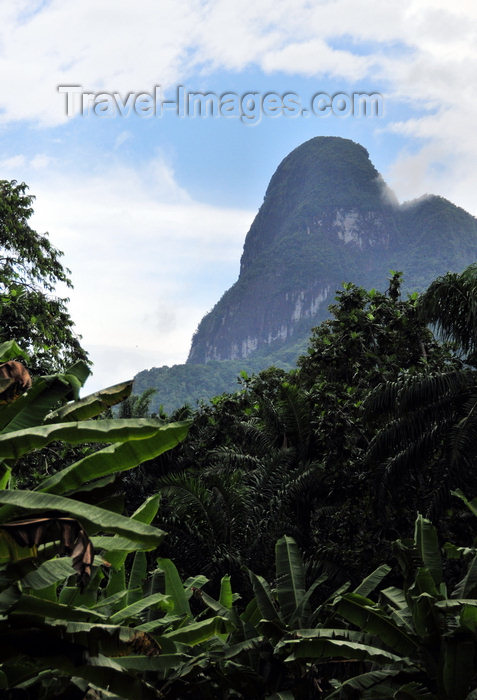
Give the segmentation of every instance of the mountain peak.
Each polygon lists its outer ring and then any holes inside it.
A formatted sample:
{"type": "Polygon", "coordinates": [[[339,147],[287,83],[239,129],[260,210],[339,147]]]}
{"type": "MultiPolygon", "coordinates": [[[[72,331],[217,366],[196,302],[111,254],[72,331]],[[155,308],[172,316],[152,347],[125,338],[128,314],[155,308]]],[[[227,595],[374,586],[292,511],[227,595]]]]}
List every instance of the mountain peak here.
{"type": "Polygon", "coordinates": [[[364,147],[348,139],[337,137],[315,137],[296,148],[281,162],[271,179],[265,195],[264,201],[247,235],[241,262],[241,273],[245,270],[253,258],[265,249],[293,223],[297,215],[312,216],[321,208],[352,209],[359,199],[360,205],[373,207],[385,202],[383,195],[383,181],[369,159],[369,154],[364,147]]]}
{"type": "Polygon", "coordinates": [[[453,269],[460,269],[477,259],[477,221],[467,213],[439,197],[426,197],[401,206],[371,162],[367,150],[351,140],[337,137],[315,137],[296,148],[281,162],[271,179],[262,205],[246,237],[238,281],[228,290],[210,313],[205,316],[192,340],[188,363],[203,363],[212,360],[239,359],[284,343],[294,342],[325,316],[327,307],[342,282],[350,281],[367,286],[384,286],[390,268],[403,270],[409,287],[425,287],[433,277],[453,269]],[[459,230],[458,244],[454,243],[453,225],[459,230]],[[436,252],[433,237],[441,249],[436,252]]]}

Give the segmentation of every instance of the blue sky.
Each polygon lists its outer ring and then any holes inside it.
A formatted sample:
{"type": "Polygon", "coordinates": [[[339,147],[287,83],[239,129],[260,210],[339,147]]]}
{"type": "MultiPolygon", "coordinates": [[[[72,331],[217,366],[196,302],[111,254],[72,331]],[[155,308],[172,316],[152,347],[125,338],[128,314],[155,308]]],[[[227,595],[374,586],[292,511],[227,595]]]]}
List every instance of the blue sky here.
{"type": "Polygon", "coordinates": [[[200,320],[237,277],[244,239],[276,166],[293,148],[316,135],[338,135],[358,141],[368,149],[372,161],[402,201],[430,193],[441,194],[477,216],[475,182],[477,102],[477,7],[469,0],[455,3],[421,0],[383,3],[379,0],[272,0],[144,0],[134,3],[129,0],[43,0],[4,0],[0,5],[0,178],[25,181],[36,196],[34,226],[64,252],[64,262],[72,270],[71,314],[96,367],[88,388],[95,389],[125,379],[148,367],[185,362],[192,334],[200,320]],[[169,111],[162,117],[118,116],[65,116],[65,95],[58,92],[57,85],[81,85],[86,92],[137,94],[161,85],[168,100],[182,84],[188,91],[297,94],[305,106],[315,93],[381,92],[385,109],[380,117],[326,116],[265,116],[253,126],[236,117],[181,118],[169,111]]]}

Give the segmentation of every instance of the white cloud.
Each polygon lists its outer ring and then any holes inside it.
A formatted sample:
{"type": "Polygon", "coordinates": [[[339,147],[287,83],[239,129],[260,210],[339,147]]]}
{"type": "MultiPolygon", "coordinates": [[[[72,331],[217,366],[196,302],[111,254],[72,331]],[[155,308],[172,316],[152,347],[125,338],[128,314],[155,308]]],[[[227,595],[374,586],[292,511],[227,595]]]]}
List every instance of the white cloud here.
{"type": "Polygon", "coordinates": [[[255,64],[265,70],[284,70],[290,73],[339,76],[355,80],[380,74],[390,82],[391,88],[417,99],[425,99],[453,87],[448,78],[458,78],[459,83],[469,77],[476,54],[475,27],[477,8],[472,2],[456,3],[452,6],[433,0],[405,0],[399,4],[370,0],[360,3],[350,0],[341,0],[312,3],[302,0],[214,0],[207,1],[143,0],[139,6],[124,0],[106,0],[99,5],[95,0],[54,0],[27,14],[29,3],[5,0],[0,11],[0,77],[3,89],[0,99],[5,119],[30,118],[52,124],[64,121],[64,96],[57,93],[57,84],[79,84],[92,89],[131,91],[149,90],[156,82],[168,86],[182,81],[199,68],[240,70],[255,64]],[[359,55],[361,42],[373,42],[371,55],[359,55]],[[390,58],[387,49],[396,42],[406,48],[390,58]],[[347,39],[347,49],[333,49],[332,43],[335,38],[347,39]],[[415,95],[417,85],[423,92],[415,95]]]}
{"type": "MultiPolygon", "coordinates": [[[[377,79],[388,85],[387,104],[397,97],[423,113],[432,108],[433,113],[390,127],[416,139],[433,139],[434,149],[425,144],[420,154],[420,178],[412,177],[419,191],[437,184],[447,196],[451,192],[444,181],[436,181],[430,161],[437,153],[456,162],[476,159],[477,146],[473,137],[477,106],[477,95],[473,89],[477,75],[477,5],[471,0],[450,4],[443,0],[404,0],[399,3],[384,3],[380,0],[327,0],[311,3],[306,0],[186,0],[143,0],[139,5],[123,0],[106,0],[99,4],[94,0],[52,0],[48,3],[5,0],[0,5],[0,119],[6,122],[25,118],[51,126],[65,121],[64,96],[56,91],[57,84],[79,84],[94,90],[117,90],[121,92],[151,90],[153,85],[173,86],[202,70],[203,76],[216,69],[240,71],[254,65],[267,72],[280,71],[307,76],[324,75],[368,84],[372,90],[377,79]],[[332,45],[337,39],[341,41],[339,49],[332,45]]],[[[454,168],[456,190],[469,189],[467,164],[454,168]]],[[[400,194],[405,194],[399,164],[388,172],[400,194]]],[[[116,142],[117,149],[129,136],[121,133],[116,142]]]]}
{"type": "Polygon", "coordinates": [[[236,278],[244,238],[255,212],[207,206],[193,200],[175,181],[173,173],[159,158],[155,158],[140,173],[112,162],[94,176],[68,174],[54,167],[35,173],[29,160],[18,157],[15,162],[22,162],[29,175],[30,192],[36,196],[32,225],[39,233],[49,230],[51,242],[65,253],[62,263],[71,270],[74,290],[59,291],[71,298],[70,313],[95,364],[94,378],[88,385],[91,390],[118,382],[147,367],[185,361],[192,335],[202,317],[236,278]]]}
{"type": "Polygon", "coordinates": [[[119,149],[122,145],[134,137],[130,131],[122,131],[117,137],[114,144],[114,150],[115,150],[119,149]]]}
{"type": "MultiPolygon", "coordinates": [[[[27,162],[25,157],[20,154],[5,159],[2,161],[0,161],[0,166],[4,172],[10,172],[15,173],[19,169],[23,168],[27,162]]],[[[15,179],[13,173],[11,179],[15,179]]]]}
{"type": "Polygon", "coordinates": [[[349,51],[331,49],[323,39],[316,39],[311,41],[291,43],[284,48],[277,51],[270,51],[264,57],[262,63],[264,69],[268,72],[275,71],[292,72],[307,76],[327,73],[332,77],[343,78],[347,80],[357,80],[367,74],[374,60],[367,57],[355,55],[349,51]]]}
{"type": "Polygon", "coordinates": [[[40,170],[44,169],[48,167],[52,164],[53,160],[51,157],[46,154],[37,154],[31,161],[30,166],[35,170],[40,170]]]}

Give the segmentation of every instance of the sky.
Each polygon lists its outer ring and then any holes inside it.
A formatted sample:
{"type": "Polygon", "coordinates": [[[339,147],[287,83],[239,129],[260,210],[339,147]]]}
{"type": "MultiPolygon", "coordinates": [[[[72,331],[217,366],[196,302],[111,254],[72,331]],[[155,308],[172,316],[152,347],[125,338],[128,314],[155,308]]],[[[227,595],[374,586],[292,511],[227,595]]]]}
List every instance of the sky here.
{"type": "Polygon", "coordinates": [[[438,0],[252,0],[0,0],[0,179],[25,181],[36,198],[32,226],[40,233],[48,232],[53,245],[64,252],[63,264],[70,269],[74,290],[58,289],[58,294],[70,296],[69,311],[95,367],[87,386],[91,391],[131,378],[142,369],[182,363],[187,359],[191,337],[201,319],[237,279],[244,240],[276,167],[292,149],[314,136],[336,135],[360,142],[401,202],[430,193],[443,196],[477,216],[475,164],[477,153],[477,3],[467,0],[451,3],[438,0]],[[380,95],[378,114],[365,115],[353,111],[353,94],[380,95]],[[193,92],[211,93],[208,113],[193,116],[193,92]],[[177,94],[185,96],[178,108],[177,94]]]}

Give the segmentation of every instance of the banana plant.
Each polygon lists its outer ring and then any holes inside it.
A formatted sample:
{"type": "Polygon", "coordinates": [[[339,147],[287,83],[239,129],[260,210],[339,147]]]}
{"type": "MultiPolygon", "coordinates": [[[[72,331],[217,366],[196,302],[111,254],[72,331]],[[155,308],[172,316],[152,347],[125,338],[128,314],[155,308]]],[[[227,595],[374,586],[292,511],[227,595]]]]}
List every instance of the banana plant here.
{"type": "Polygon", "coordinates": [[[305,569],[298,547],[292,538],[285,536],[276,543],[276,586],[270,586],[262,577],[248,571],[254,595],[241,613],[237,605],[237,597],[232,590],[230,576],[222,577],[218,599],[214,599],[201,588],[206,582],[199,578],[182,584],[174,566],[169,560],[158,560],[158,568],[154,575],[155,586],[172,597],[173,607],[168,614],[153,614],[151,621],[137,628],[152,632],[159,644],[166,650],[168,665],[161,668],[162,692],[169,692],[172,696],[187,697],[188,690],[201,688],[202,697],[293,698],[292,692],[309,692],[314,682],[312,664],[308,662],[285,663],[286,654],[280,650],[280,643],[285,639],[293,639],[304,624],[315,628],[333,596],[322,596],[321,604],[312,604],[325,577],[320,577],[307,589],[305,585],[305,569]],[[191,615],[191,588],[194,596],[195,607],[201,603],[205,607],[194,619],[191,615]],[[209,694],[205,694],[204,682],[209,694]]]}
{"type": "MultiPolygon", "coordinates": [[[[233,625],[228,615],[233,597],[231,591],[229,577],[224,577],[220,598],[216,609],[206,616],[193,617],[190,601],[193,596],[199,598],[206,595],[201,589],[209,581],[201,574],[182,582],[176,567],[170,559],[157,558],[157,567],[148,577],[142,588],[142,597],[132,604],[128,604],[128,597],[124,597],[125,586],[110,598],[114,604],[119,599],[118,610],[111,616],[111,621],[126,621],[137,633],[150,635],[161,650],[162,654],[153,658],[140,652],[123,655],[116,660],[124,669],[147,678],[163,693],[173,697],[180,696],[184,685],[197,690],[200,675],[203,679],[205,669],[218,667],[214,653],[217,647],[223,650],[233,625]]],[[[136,555],[129,579],[129,596],[135,581],[136,555]]],[[[146,568],[139,564],[143,575],[146,568]]]]}
{"type": "MultiPolygon", "coordinates": [[[[449,595],[443,576],[443,564],[435,527],[420,515],[416,518],[414,540],[399,540],[396,544],[396,553],[403,572],[404,584],[403,589],[392,586],[381,590],[379,601],[375,602],[363,591],[347,592],[337,597],[333,604],[337,615],[351,625],[350,634],[368,636],[366,648],[348,646],[340,652],[336,650],[336,656],[355,660],[367,659],[368,669],[363,673],[343,681],[333,681],[335,690],[328,698],[401,698],[433,700],[474,700],[477,695],[477,674],[475,668],[477,657],[477,600],[474,596],[477,590],[477,557],[475,553],[462,578],[449,595]]],[[[287,660],[304,657],[310,660],[321,658],[321,648],[304,639],[287,641],[285,645],[290,654],[287,660]]],[[[460,551],[455,547],[448,547],[447,551],[454,557],[460,551]]]]}
{"type": "MultiPolygon", "coordinates": [[[[141,585],[145,575],[146,552],[158,548],[165,533],[151,525],[159,504],[159,497],[151,497],[131,518],[122,514],[119,500],[111,495],[116,475],[158,455],[178,444],[187,435],[188,422],[166,424],[152,419],[101,419],[101,412],[130,395],[133,382],[126,382],[79,399],[79,392],[90,370],[81,361],[63,374],[36,378],[25,393],[0,404],[0,686],[3,691],[48,694],[50,686],[66,693],[102,689],[121,697],[159,698],[162,694],[147,681],[118,663],[117,659],[134,653],[153,659],[160,656],[161,649],[155,639],[146,631],[135,628],[149,609],[169,606],[169,595],[160,593],[144,598],[141,585]],[[91,449],[67,466],[41,480],[33,490],[15,489],[15,468],[18,460],[53,443],[67,445],[92,445],[91,449]],[[126,590],[121,590],[127,556],[134,558],[126,590]]],[[[14,342],[0,344],[0,363],[26,357],[14,342]]]]}

